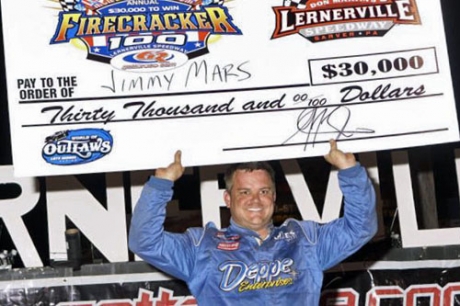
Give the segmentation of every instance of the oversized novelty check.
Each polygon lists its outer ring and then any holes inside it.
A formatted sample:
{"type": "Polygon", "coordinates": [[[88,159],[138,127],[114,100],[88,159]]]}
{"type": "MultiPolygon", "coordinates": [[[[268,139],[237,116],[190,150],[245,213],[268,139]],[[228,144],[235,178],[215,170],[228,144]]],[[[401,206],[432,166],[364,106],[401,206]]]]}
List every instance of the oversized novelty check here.
{"type": "Polygon", "coordinates": [[[344,151],[362,152],[458,141],[459,133],[440,4],[437,0],[79,0],[1,0],[14,168],[17,176],[34,176],[151,169],[169,164],[176,149],[182,149],[184,166],[219,164],[250,160],[272,160],[323,155],[329,150],[328,139],[335,138],[344,151]]]}

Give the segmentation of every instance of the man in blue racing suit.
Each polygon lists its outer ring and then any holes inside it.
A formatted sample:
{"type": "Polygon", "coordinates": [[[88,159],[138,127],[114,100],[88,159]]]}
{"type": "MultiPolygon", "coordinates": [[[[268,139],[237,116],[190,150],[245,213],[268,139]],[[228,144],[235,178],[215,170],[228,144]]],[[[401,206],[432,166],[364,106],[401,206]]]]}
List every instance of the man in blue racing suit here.
{"type": "Polygon", "coordinates": [[[224,193],[224,200],[231,213],[231,226],[219,230],[213,223],[209,223],[203,228],[190,228],[184,233],[171,233],[163,230],[167,204],[173,196],[173,182],[182,176],[184,169],[181,163],[181,151],[176,151],[174,162],[165,168],[159,168],[146,184],[133,213],[129,236],[129,248],[144,260],[161,270],[186,282],[199,305],[258,305],[319,305],[324,270],[332,267],[359,249],[373,237],[377,229],[377,221],[374,190],[365,170],[351,153],[345,153],[338,149],[335,140],[330,140],[331,148],[325,159],[332,165],[338,168],[339,184],[344,197],[344,213],[342,217],[325,224],[309,221],[286,220],[280,227],[273,226],[272,221],[276,196],[274,172],[268,163],[262,162],[236,164],[230,167],[225,174],[226,189],[224,193]]]}

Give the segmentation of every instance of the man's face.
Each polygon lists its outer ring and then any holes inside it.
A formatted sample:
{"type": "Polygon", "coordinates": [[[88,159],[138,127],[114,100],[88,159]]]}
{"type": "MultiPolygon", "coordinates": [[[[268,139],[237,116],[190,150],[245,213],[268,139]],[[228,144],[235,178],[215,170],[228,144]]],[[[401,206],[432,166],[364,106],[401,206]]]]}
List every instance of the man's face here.
{"type": "Polygon", "coordinates": [[[275,189],[269,174],[263,170],[246,171],[244,170],[238,170],[234,173],[233,180],[233,186],[230,192],[224,191],[224,199],[227,206],[230,209],[233,220],[239,225],[257,232],[264,239],[268,233],[267,227],[271,224],[271,221],[274,210],[274,204],[276,197],[275,189]]]}

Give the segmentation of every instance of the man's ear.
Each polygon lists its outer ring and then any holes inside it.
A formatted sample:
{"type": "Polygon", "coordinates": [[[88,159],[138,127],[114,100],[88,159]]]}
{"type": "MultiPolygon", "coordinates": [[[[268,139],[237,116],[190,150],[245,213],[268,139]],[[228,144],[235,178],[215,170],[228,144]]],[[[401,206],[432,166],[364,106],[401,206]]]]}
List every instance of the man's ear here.
{"type": "Polygon", "coordinates": [[[223,195],[225,203],[226,203],[227,208],[230,208],[231,204],[231,197],[230,193],[226,190],[225,190],[223,195]]]}

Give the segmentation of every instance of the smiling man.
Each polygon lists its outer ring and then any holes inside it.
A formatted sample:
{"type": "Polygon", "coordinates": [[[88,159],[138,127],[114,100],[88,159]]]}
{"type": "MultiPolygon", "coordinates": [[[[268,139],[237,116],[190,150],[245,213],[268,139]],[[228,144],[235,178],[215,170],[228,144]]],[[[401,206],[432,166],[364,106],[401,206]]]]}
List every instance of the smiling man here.
{"type": "Polygon", "coordinates": [[[224,198],[226,205],[230,210],[234,222],[241,226],[252,230],[258,234],[260,239],[264,239],[268,236],[274,210],[276,197],[275,186],[275,175],[272,169],[268,164],[260,162],[234,164],[228,168],[225,176],[226,190],[224,193],[224,198]]]}
{"type": "Polygon", "coordinates": [[[374,190],[365,170],[351,153],[345,153],[338,149],[335,141],[331,140],[329,153],[324,157],[328,162],[339,169],[339,182],[344,198],[345,207],[343,216],[329,223],[321,224],[311,221],[287,220],[279,227],[273,226],[272,221],[276,199],[275,173],[267,162],[254,162],[231,165],[225,173],[226,189],[224,193],[224,200],[231,213],[230,227],[219,230],[213,223],[206,224],[205,228],[190,228],[184,234],[171,233],[163,230],[167,204],[172,198],[173,183],[182,176],[184,169],[181,163],[181,151],[176,152],[174,162],[167,167],[158,169],[146,184],[133,214],[129,236],[129,248],[144,260],[161,270],[186,282],[190,290],[200,305],[319,305],[324,270],[332,267],[359,249],[372,238],[377,229],[377,221],[374,190]]]}

